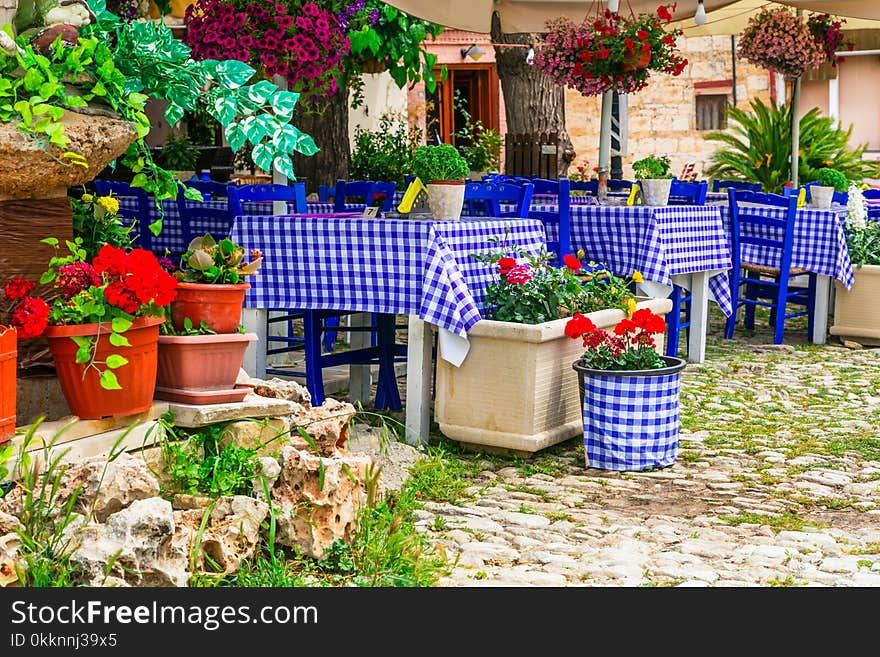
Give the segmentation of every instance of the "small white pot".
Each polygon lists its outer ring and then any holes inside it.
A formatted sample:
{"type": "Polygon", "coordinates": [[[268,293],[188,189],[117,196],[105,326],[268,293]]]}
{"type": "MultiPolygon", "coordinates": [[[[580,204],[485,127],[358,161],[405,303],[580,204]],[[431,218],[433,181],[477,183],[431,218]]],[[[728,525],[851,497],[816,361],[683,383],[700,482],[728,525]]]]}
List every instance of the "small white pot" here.
{"type": "Polygon", "coordinates": [[[428,203],[432,217],[436,220],[456,220],[460,218],[463,206],[465,186],[463,181],[433,181],[427,185],[428,203]]]}
{"type": "Polygon", "coordinates": [[[670,177],[663,179],[646,179],[639,181],[644,205],[651,206],[667,206],[669,198],[672,180],[670,177]]]}
{"type": "Polygon", "coordinates": [[[821,208],[825,209],[830,208],[833,199],[834,191],[834,187],[830,186],[822,186],[814,185],[810,187],[811,205],[816,208],[821,208]]]}

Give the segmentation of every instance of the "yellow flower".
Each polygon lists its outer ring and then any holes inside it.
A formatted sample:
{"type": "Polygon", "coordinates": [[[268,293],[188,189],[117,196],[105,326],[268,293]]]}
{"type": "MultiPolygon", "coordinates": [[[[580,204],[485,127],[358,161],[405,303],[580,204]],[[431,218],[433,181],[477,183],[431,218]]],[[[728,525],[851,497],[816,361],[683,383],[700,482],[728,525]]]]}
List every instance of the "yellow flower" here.
{"type": "Polygon", "coordinates": [[[103,197],[99,197],[97,200],[98,205],[102,207],[107,213],[113,214],[117,213],[119,209],[119,204],[118,200],[110,196],[103,197]]]}
{"type": "Polygon", "coordinates": [[[632,281],[635,283],[641,283],[644,281],[643,276],[640,271],[634,271],[632,275],[632,281]]]}
{"type": "Polygon", "coordinates": [[[636,309],[636,300],[633,298],[629,298],[627,301],[627,316],[631,318],[636,309]]]}
{"type": "Polygon", "coordinates": [[[88,193],[84,193],[81,197],[81,200],[86,203],[91,203],[94,199],[93,195],[88,193]]]}
{"type": "Polygon", "coordinates": [[[578,259],[583,259],[585,255],[585,253],[584,249],[580,248],[582,249],[578,249],[576,254],[578,259]]]}

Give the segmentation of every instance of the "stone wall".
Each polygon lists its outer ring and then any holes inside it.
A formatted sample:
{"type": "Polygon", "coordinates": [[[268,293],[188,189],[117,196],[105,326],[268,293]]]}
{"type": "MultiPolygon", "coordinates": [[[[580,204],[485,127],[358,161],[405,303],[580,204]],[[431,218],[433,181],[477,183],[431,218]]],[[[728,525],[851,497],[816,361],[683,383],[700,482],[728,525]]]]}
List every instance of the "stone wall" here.
{"type": "MultiPolygon", "coordinates": [[[[696,130],[695,89],[702,83],[722,82],[732,80],[731,47],[729,36],[684,38],[680,40],[681,50],[690,63],[680,77],[654,73],[652,80],[645,89],[629,97],[628,154],[623,158],[625,178],[632,178],[631,162],[651,154],[668,154],[672,162],[671,172],[678,174],[686,162],[695,161],[698,175],[717,144],[702,139],[705,132],[696,130]]],[[[566,90],[566,114],[568,129],[576,151],[575,165],[587,157],[591,167],[596,166],[598,159],[600,104],[601,97],[584,97],[572,90],[566,90]]],[[[750,99],[757,97],[769,104],[771,95],[770,75],[765,71],[736,58],[737,106],[748,109],[750,99]]]]}

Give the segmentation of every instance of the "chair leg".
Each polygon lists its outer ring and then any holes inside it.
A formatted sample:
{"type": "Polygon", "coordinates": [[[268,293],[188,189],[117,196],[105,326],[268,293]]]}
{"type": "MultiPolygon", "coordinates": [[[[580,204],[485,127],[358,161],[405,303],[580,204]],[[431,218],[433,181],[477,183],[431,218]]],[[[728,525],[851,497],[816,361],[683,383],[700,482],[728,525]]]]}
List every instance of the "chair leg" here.
{"type": "MultiPolygon", "coordinates": [[[[755,314],[756,306],[752,304],[746,304],[744,310],[744,328],[748,330],[755,330],[755,314]]],[[[745,289],[745,298],[753,300],[757,299],[758,287],[752,283],[747,283],[745,289]]]]}
{"type": "Polygon", "coordinates": [[[377,314],[376,319],[379,346],[381,347],[381,355],[379,359],[379,373],[377,385],[376,401],[374,405],[376,409],[402,410],[402,408],[394,365],[395,326],[396,316],[388,314],[377,314]]]}
{"type": "Polygon", "coordinates": [[[679,344],[681,306],[681,288],[675,284],[669,297],[672,302],[672,308],[667,315],[667,339],[665,352],[666,356],[674,357],[677,356],[679,344]]]}
{"type": "Polygon", "coordinates": [[[774,314],[774,344],[781,344],[783,340],[784,326],[786,311],[786,300],[785,295],[787,291],[787,285],[784,289],[781,285],[776,298],[775,306],[771,309],[774,314]]]}
{"type": "Polygon", "coordinates": [[[325,400],[323,384],[321,352],[321,320],[319,312],[306,310],[303,315],[305,356],[306,382],[310,394],[312,406],[320,406],[325,400]]]}
{"type": "Polygon", "coordinates": [[[816,290],[817,280],[815,274],[810,274],[808,281],[808,297],[807,301],[808,323],[808,339],[812,341],[813,332],[816,316],[816,290]]]}
{"type": "Polygon", "coordinates": [[[732,304],[733,308],[732,314],[726,319],[724,335],[725,339],[732,339],[734,330],[737,319],[738,310],[741,304],[739,302],[740,297],[739,286],[739,276],[732,271],[729,275],[730,289],[733,302],[732,304]]]}
{"type": "Polygon", "coordinates": [[[323,347],[326,352],[333,352],[334,346],[337,336],[337,332],[331,330],[329,331],[325,329],[328,327],[340,327],[340,317],[334,315],[326,318],[324,322],[323,347]]]}

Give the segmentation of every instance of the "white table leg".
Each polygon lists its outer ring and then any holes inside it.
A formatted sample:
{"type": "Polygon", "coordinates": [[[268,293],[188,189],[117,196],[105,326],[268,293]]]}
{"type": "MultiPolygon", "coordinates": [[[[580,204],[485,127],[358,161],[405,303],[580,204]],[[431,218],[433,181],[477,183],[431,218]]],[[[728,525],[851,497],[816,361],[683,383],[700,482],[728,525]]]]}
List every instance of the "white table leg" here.
{"type": "Polygon", "coordinates": [[[811,342],[815,344],[825,344],[827,337],[827,325],[831,284],[831,277],[818,274],[816,286],[816,296],[814,314],[813,333],[811,337],[811,342]]]}
{"type": "Polygon", "coordinates": [[[248,343],[243,363],[243,368],[253,378],[265,379],[266,375],[267,324],[268,310],[260,308],[244,308],[242,314],[242,322],[245,332],[257,334],[258,340],[248,343]]]}
{"type": "Polygon", "coordinates": [[[704,362],[708,324],[709,292],[708,283],[711,272],[696,272],[691,275],[691,290],[690,327],[687,358],[689,362],[700,363],[704,362]]]}
{"type": "MultiPolygon", "coordinates": [[[[352,403],[359,402],[364,405],[369,404],[372,379],[370,365],[349,365],[349,396],[352,403]]],[[[371,333],[366,331],[352,331],[348,333],[351,349],[365,348],[370,346],[371,333]]],[[[369,326],[371,322],[371,315],[367,313],[357,313],[350,316],[350,327],[360,327],[369,326]]],[[[340,329],[344,328],[340,321],[340,329]]]]}
{"type": "Polygon", "coordinates": [[[431,326],[415,315],[408,315],[407,376],[405,410],[406,442],[413,445],[426,444],[429,438],[430,420],[431,391],[433,375],[432,349],[433,345],[433,335],[431,326]]]}

